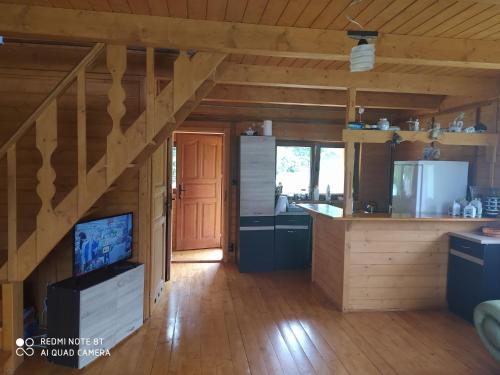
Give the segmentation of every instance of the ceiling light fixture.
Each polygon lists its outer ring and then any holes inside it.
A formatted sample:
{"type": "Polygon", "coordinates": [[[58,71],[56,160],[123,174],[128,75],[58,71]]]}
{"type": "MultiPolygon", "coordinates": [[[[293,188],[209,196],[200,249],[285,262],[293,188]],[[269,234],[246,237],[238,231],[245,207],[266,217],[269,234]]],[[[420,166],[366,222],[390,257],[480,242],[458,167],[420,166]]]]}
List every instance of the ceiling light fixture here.
{"type": "Polygon", "coordinates": [[[353,39],[358,40],[358,44],[352,48],[350,58],[350,72],[357,72],[368,71],[373,69],[375,64],[375,45],[369,43],[369,40],[377,38],[379,32],[373,31],[366,31],[363,30],[359,31],[348,31],[347,36],[353,39]]]}

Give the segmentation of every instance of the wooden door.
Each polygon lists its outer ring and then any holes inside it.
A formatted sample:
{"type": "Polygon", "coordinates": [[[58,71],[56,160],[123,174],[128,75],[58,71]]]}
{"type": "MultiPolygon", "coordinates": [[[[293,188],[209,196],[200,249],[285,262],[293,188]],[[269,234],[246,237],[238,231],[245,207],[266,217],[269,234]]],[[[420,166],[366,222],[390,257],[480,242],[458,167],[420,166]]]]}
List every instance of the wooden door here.
{"type": "Polygon", "coordinates": [[[166,214],[167,192],[167,141],[159,148],[152,154],[151,173],[151,268],[150,297],[152,307],[157,303],[163,289],[165,278],[166,252],[167,252],[166,242],[167,226],[166,214]]]}
{"type": "Polygon", "coordinates": [[[221,247],[221,218],[222,196],[222,135],[217,135],[178,133],[176,137],[177,163],[176,235],[176,250],[211,248],[221,247]]]}

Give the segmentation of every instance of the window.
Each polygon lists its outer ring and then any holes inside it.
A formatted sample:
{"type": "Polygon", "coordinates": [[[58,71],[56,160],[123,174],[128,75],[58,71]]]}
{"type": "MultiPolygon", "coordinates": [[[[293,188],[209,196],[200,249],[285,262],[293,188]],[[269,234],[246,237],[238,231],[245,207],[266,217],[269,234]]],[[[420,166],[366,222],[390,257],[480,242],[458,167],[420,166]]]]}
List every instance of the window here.
{"type": "Polygon", "coordinates": [[[296,194],[310,194],[312,147],[308,146],[277,146],[276,183],[283,185],[283,193],[289,196],[293,196],[296,194]]]}
{"type": "Polygon", "coordinates": [[[330,185],[330,193],[333,195],[343,194],[344,186],[344,149],[341,147],[336,147],[330,144],[322,144],[311,142],[281,142],[277,145],[276,176],[276,185],[283,184],[283,194],[291,197],[298,196],[302,199],[310,199],[312,194],[313,187],[317,185],[321,196],[326,195],[327,186],[330,185]]]}
{"type": "Polygon", "coordinates": [[[320,147],[320,156],[319,169],[318,186],[320,194],[326,194],[328,184],[329,185],[331,194],[343,194],[344,188],[344,148],[320,147]]]}

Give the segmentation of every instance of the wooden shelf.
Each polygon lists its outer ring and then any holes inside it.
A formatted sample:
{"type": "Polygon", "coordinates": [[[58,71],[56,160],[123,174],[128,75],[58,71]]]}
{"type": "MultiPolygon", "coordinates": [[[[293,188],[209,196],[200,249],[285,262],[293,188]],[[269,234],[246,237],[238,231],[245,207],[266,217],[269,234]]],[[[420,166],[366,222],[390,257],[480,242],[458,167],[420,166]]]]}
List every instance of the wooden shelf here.
{"type": "Polygon", "coordinates": [[[391,141],[395,132],[401,137],[403,141],[430,143],[434,141],[444,145],[479,146],[496,146],[498,143],[498,133],[452,133],[446,132],[441,134],[438,140],[431,139],[429,133],[425,131],[413,132],[415,131],[392,131],[370,130],[359,130],[343,129],[343,142],[366,143],[385,143],[391,141]]]}

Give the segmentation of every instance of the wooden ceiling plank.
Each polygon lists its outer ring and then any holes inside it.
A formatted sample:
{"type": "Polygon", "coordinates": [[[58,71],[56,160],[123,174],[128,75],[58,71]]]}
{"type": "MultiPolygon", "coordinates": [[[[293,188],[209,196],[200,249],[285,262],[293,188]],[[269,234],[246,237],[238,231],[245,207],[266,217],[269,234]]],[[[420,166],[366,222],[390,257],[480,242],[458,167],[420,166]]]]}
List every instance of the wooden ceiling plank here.
{"type": "Polygon", "coordinates": [[[208,0],[207,5],[207,20],[218,21],[223,21],[225,17],[226,9],[228,0],[208,0]]]}
{"type": "Polygon", "coordinates": [[[302,67],[307,68],[318,68],[321,62],[320,60],[308,60],[306,64],[302,67]]]}
{"type": "MultiPolygon", "coordinates": [[[[354,41],[347,38],[344,31],[336,30],[322,30],[245,24],[135,15],[113,14],[104,12],[78,11],[54,8],[34,7],[0,4],[0,31],[3,35],[24,36],[35,36],[39,38],[56,38],[65,40],[92,41],[98,40],[107,42],[183,49],[192,48],[205,51],[259,55],[268,55],[292,58],[309,58],[342,61],[348,61],[354,41]]],[[[383,34],[376,40],[377,61],[381,63],[402,63],[412,65],[427,65],[463,67],[487,69],[500,69],[500,56],[498,43],[490,41],[473,41],[467,40],[383,34]]]]}
{"type": "Polygon", "coordinates": [[[499,94],[496,80],[459,77],[394,73],[383,73],[363,72],[353,74],[347,71],[310,69],[299,69],[287,67],[276,67],[222,63],[217,72],[217,83],[262,86],[277,86],[297,88],[345,89],[351,86],[363,91],[374,91],[444,95],[464,95],[495,96],[499,94]]]}
{"type": "Polygon", "coordinates": [[[111,12],[112,10],[107,0],[106,1],[102,0],[88,0],[92,7],[94,11],[100,11],[111,12]]]}
{"type": "Polygon", "coordinates": [[[463,12],[467,12],[470,8],[471,4],[467,2],[459,2],[447,8],[443,11],[436,15],[409,32],[409,34],[414,35],[423,35],[425,34],[434,28],[448,21],[457,15],[463,12]]]}
{"type": "Polygon", "coordinates": [[[69,0],[49,0],[51,4],[53,7],[62,8],[74,9],[69,0]]]}
{"type": "Polygon", "coordinates": [[[303,59],[296,59],[291,66],[292,67],[297,68],[301,68],[305,66],[311,60],[303,59]]]}
{"type": "Polygon", "coordinates": [[[187,0],[166,0],[169,12],[172,17],[187,18],[188,18],[188,11],[187,0]]]}
{"type": "Polygon", "coordinates": [[[234,22],[241,22],[243,18],[244,13],[249,0],[229,0],[227,4],[225,17],[225,21],[234,22]]]}
{"type": "Polygon", "coordinates": [[[277,25],[282,26],[293,26],[297,21],[303,11],[308,4],[310,0],[290,0],[281,15],[277,22],[277,25]]]}
{"type": "Polygon", "coordinates": [[[496,24],[496,25],[490,28],[484,30],[476,34],[470,36],[470,39],[477,40],[483,39],[488,40],[493,40],[498,39],[498,35],[500,32],[500,24],[496,24]]]}
{"type": "Polygon", "coordinates": [[[366,25],[365,27],[370,30],[378,30],[384,25],[392,19],[397,17],[415,1],[413,0],[401,0],[399,1],[395,1],[385,7],[382,12],[381,12],[366,25]]]}
{"type": "Polygon", "coordinates": [[[254,64],[259,65],[267,65],[267,60],[268,62],[271,57],[267,56],[257,56],[255,61],[254,64]]]}
{"type": "Polygon", "coordinates": [[[389,21],[379,28],[379,31],[382,32],[392,33],[398,28],[414,18],[431,5],[437,1],[435,0],[417,0],[407,8],[400,14],[389,21]]]}
{"type": "Polygon", "coordinates": [[[152,15],[156,16],[160,16],[167,17],[170,15],[168,9],[167,5],[166,0],[148,0],[149,7],[152,15]]]}
{"type": "Polygon", "coordinates": [[[69,0],[70,5],[71,3],[72,8],[76,9],[91,10],[95,10],[88,0],[69,0]]]}
{"type": "Polygon", "coordinates": [[[255,61],[257,56],[247,55],[245,55],[242,61],[243,64],[255,64],[255,61]]]}
{"type": "Polygon", "coordinates": [[[149,8],[148,2],[143,0],[127,0],[132,11],[132,13],[136,14],[147,15],[151,15],[151,12],[149,8]]]}
{"type": "MultiPolygon", "coordinates": [[[[328,26],[329,29],[335,29],[339,30],[350,29],[359,29],[356,25],[351,23],[347,18],[347,16],[355,20],[363,25],[364,20],[361,16],[365,10],[373,5],[377,1],[370,0],[368,1],[362,1],[355,4],[351,6],[347,6],[342,12],[335,17],[335,18],[328,26]]],[[[375,9],[373,13],[376,13],[375,9]]]]}
{"type": "Polygon", "coordinates": [[[407,34],[425,22],[443,11],[454,4],[454,1],[450,0],[438,0],[431,5],[427,7],[393,31],[390,31],[396,34],[407,34]]]}
{"type": "Polygon", "coordinates": [[[124,13],[131,13],[131,9],[127,1],[128,0],[107,0],[113,12],[124,13]]]}
{"type": "Polygon", "coordinates": [[[460,23],[445,31],[440,34],[441,37],[455,37],[460,33],[469,29],[474,26],[482,23],[489,19],[490,19],[496,15],[500,14],[500,7],[496,6],[493,6],[481,12],[474,16],[467,19],[460,23]]]}
{"type": "Polygon", "coordinates": [[[328,6],[324,10],[314,21],[311,26],[312,28],[323,29],[327,28],[336,18],[340,14],[347,8],[351,1],[349,0],[332,0],[328,6]]]}
{"type": "MultiPolygon", "coordinates": [[[[345,90],[324,90],[269,87],[259,87],[228,85],[217,85],[204,100],[209,101],[218,101],[248,103],[282,104],[315,106],[340,107],[345,107],[346,103],[346,97],[345,90]]],[[[409,94],[377,93],[357,91],[357,104],[369,108],[403,109],[412,110],[434,110],[438,108],[443,96],[409,94]]]]}
{"type": "Polygon", "coordinates": [[[265,10],[269,0],[252,0],[248,2],[246,9],[244,13],[242,22],[247,23],[255,24],[259,24],[264,11],[265,10]]]}
{"type": "Polygon", "coordinates": [[[283,58],[278,65],[278,66],[285,67],[289,67],[293,65],[293,63],[298,59],[290,58],[283,58]]]}
{"type": "Polygon", "coordinates": [[[464,30],[458,34],[454,35],[455,38],[459,38],[466,39],[470,38],[471,36],[495,26],[495,25],[499,24],[500,20],[500,13],[499,13],[497,14],[496,14],[492,17],[485,20],[480,23],[470,27],[464,30]]]}
{"type": "Polygon", "coordinates": [[[261,18],[260,23],[266,25],[276,25],[281,15],[288,4],[288,0],[269,0],[269,1],[263,13],[261,18]]]}
{"type": "Polygon", "coordinates": [[[473,18],[488,9],[492,9],[492,5],[480,4],[475,4],[470,7],[464,11],[459,12],[455,15],[445,20],[426,32],[425,32],[424,36],[439,36],[448,30],[458,25],[462,24],[466,21],[473,18]]]}
{"type": "Polygon", "coordinates": [[[301,14],[297,21],[293,26],[298,27],[302,27],[306,28],[310,27],[316,18],[323,12],[330,2],[332,0],[317,0],[315,1],[311,1],[301,14]]]}
{"type": "Polygon", "coordinates": [[[188,0],[188,18],[195,19],[205,20],[207,17],[207,0],[188,0]]]}

